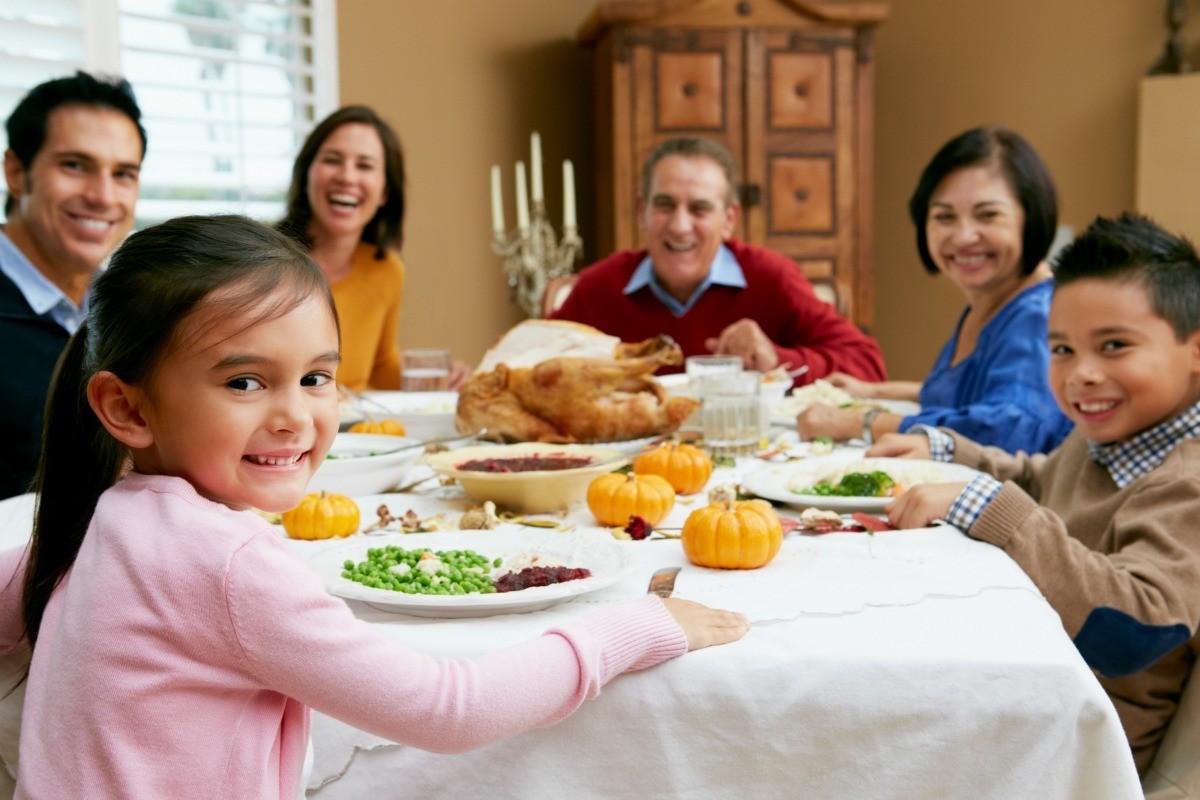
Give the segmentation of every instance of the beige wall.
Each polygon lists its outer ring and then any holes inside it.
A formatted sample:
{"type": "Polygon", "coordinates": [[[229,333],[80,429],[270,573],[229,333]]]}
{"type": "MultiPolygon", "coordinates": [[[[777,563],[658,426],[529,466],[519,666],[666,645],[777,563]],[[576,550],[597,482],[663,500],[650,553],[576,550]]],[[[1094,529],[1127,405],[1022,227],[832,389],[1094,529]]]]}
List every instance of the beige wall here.
{"type": "MultiPolygon", "coordinates": [[[[1133,207],[1137,87],[1141,76],[1160,53],[1165,33],[1161,0],[895,0],[892,17],[878,30],[876,170],[876,328],[895,378],[923,378],[956,318],[962,300],[946,281],[926,277],[917,259],[904,204],[921,167],[946,138],[979,123],[1005,124],[1024,133],[1049,163],[1059,184],[1063,223],[1081,229],[1092,217],[1133,207]]],[[[372,103],[397,128],[408,152],[410,209],[404,257],[410,269],[401,335],[404,345],[448,344],[466,360],[477,360],[491,340],[522,317],[508,301],[498,259],[489,247],[488,166],[503,163],[509,193],[513,161],[526,157],[529,131],[542,131],[552,220],[561,215],[558,162],[569,157],[579,166],[582,235],[588,240],[589,88],[586,54],[573,47],[573,34],[594,4],[589,0],[339,0],[339,37],[342,101],[372,103]]]]}

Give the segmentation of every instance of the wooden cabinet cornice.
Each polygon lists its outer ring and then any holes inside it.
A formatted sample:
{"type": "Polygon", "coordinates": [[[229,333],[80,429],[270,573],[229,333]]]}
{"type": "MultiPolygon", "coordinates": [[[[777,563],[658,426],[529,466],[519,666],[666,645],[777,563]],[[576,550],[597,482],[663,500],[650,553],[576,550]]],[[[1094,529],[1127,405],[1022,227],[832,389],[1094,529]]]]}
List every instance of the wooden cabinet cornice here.
{"type": "Polygon", "coordinates": [[[809,278],[855,322],[867,328],[872,322],[872,155],[874,71],[872,31],[890,12],[891,0],[601,0],[577,32],[578,43],[593,49],[597,190],[595,238],[600,254],[639,246],[637,211],[641,165],[660,142],[679,136],[702,136],[722,142],[733,153],[741,178],[739,189],[744,211],[737,237],[790,255],[809,278]]]}

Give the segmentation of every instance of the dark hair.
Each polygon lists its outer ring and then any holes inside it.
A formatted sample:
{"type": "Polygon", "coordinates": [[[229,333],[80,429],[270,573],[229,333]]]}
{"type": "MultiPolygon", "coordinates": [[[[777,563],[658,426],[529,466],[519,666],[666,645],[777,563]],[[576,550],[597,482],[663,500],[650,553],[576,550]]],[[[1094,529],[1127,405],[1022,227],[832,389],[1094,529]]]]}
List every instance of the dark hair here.
{"type": "Polygon", "coordinates": [[[927,217],[932,196],[941,182],[951,173],[962,168],[989,164],[994,165],[1008,182],[1024,210],[1025,219],[1022,241],[1022,273],[1029,275],[1046,256],[1055,237],[1057,226],[1057,203],[1055,186],[1049,170],[1030,144],[1016,132],[1000,127],[979,127],[967,131],[953,138],[942,147],[924,169],[909,202],[909,213],[916,230],[918,252],[925,269],[933,275],[939,272],[929,252],[926,230],[927,217]]]}
{"type": "MultiPolygon", "coordinates": [[[[111,109],[126,115],[136,127],[141,141],[143,158],[146,150],[147,136],[141,121],[141,112],[129,82],[119,77],[97,77],[82,71],[77,71],[74,76],[55,79],[43,83],[30,90],[14,109],[6,121],[6,130],[9,147],[23,166],[28,169],[45,142],[51,114],[61,106],[80,105],[102,109],[111,109]]],[[[10,194],[5,203],[5,215],[11,214],[16,201],[10,194]]]]}
{"type": "Polygon", "coordinates": [[[724,171],[728,186],[725,201],[727,205],[732,206],[738,202],[737,187],[737,168],[733,156],[725,146],[715,141],[699,137],[680,137],[664,141],[652,152],[643,165],[641,194],[644,200],[649,201],[649,193],[655,167],[662,160],[670,156],[697,157],[709,158],[717,163],[724,171]]]}
{"type": "Polygon", "coordinates": [[[1200,329],[1200,260],[1194,247],[1186,238],[1168,233],[1147,217],[1127,213],[1115,218],[1097,217],[1085,231],[1056,256],[1053,266],[1056,290],[1086,277],[1126,281],[1144,286],[1154,313],[1171,325],[1178,339],[1182,341],[1200,329]]]}
{"type": "Polygon", "coordinates": [[[405,207],[405,170],[403,154],[398,138],[392,128],[369,107],[360,105],[342,107],[322,120],[307,137],[298,154],[294,164],[288,193],[286,214],[276,227],[309,250],[313,246],[307,229],[313,217],[312,205],[307,190],[308,173],[322,145],[334,131],[344,125],[355,123],[371,125],[380,137],[384,153],[384,171],[386,183],[386,200],[362,232],[361,241],[376,245],[375,258],[382,259],[387,249],[399,250],[403,243],[403,222],[405,207]]]}
{"type": "Polygon", "coordinates": [[[330,290],[318,267],[295,243],[273,229],[238,215],[181,217],[134,233],[112,254],[108,268],[99,274],[90,290],[88,318],[72,336],[57,365],[47,401],[40,458],[35,484],[38,498],[23,594],[23,611],[27,638],[35,644],[47,601],[77,556],[99,496],[120,478],[128,456],[127,448],[108,433],[88,404],[86,393],[90,377],[107,370],[128,384],[144,383],[175,342],[185,320],[200,308],[217,309],[226,317],[246,316],[248,326],[281,316],[312,296],[322,297],[337,321],[330,290]],[[266,308],[256,307],[282,287],[288,290],[266,308]],[[238,289],[212,298],[214,292],[229,286],[238,289]]]}

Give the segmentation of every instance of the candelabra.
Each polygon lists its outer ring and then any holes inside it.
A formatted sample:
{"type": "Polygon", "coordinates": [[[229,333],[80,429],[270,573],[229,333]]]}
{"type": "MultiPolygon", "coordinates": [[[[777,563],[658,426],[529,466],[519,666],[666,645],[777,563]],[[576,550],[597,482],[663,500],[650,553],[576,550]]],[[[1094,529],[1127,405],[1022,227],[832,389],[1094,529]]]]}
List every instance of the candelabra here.
{"type": "Polygon", "coordinates": [[[503,258],[503,270],[510,289],[510,297],[530,318],[542,317],[543,299],[549,282],[559,276],[569,274],[582,253],[582,241],[578,235],[575,208],[574,169],[571,160],[563,160],[563,235],[560,241],[548,219],[544,200],[540,135],[535,131],[531,136],[532,208],[528,200],[524,162],[518,161],[515,166],[517,229],[515,238],[510,239],[505,230],[500,167],[493,164],[491,175],[491,198],[493,230],[493,250],[503,258]]]}
{"type": "Polygon", "coordinates": [[[542,316],[543,300],[547,285],[553,278],[571,273],[582,252],[582,241],[574,226],[564,228],[561,240],[557,239],[556,234],[547,216],[544,203],[535,202],[532,207],[529,225],[518,229],[511,240],[497,234],[492,243],[493,251],[503,258],[503,271],[510,290],[510,297],[529,317],[536,318],[542,316]]]}

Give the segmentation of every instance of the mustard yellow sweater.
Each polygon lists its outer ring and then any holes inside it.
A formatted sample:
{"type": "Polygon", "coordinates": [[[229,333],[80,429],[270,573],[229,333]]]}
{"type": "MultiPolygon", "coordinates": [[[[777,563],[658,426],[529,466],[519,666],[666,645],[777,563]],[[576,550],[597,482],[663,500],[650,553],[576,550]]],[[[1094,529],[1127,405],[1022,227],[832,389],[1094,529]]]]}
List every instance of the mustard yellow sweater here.
{"type": "Polygon", "coordinates": [[[375,245],[360,243],[355,253],[351,272],[344,278],[330,285],[340,321],[342,362],[338,371],[338,382],[353,390],[360,391],[368,388],[390,390],[400,389],[401,364],[398,335],[404,280],[404,265],[398,256],[389,252],[380,261],[374,258],[375,245]]]}

